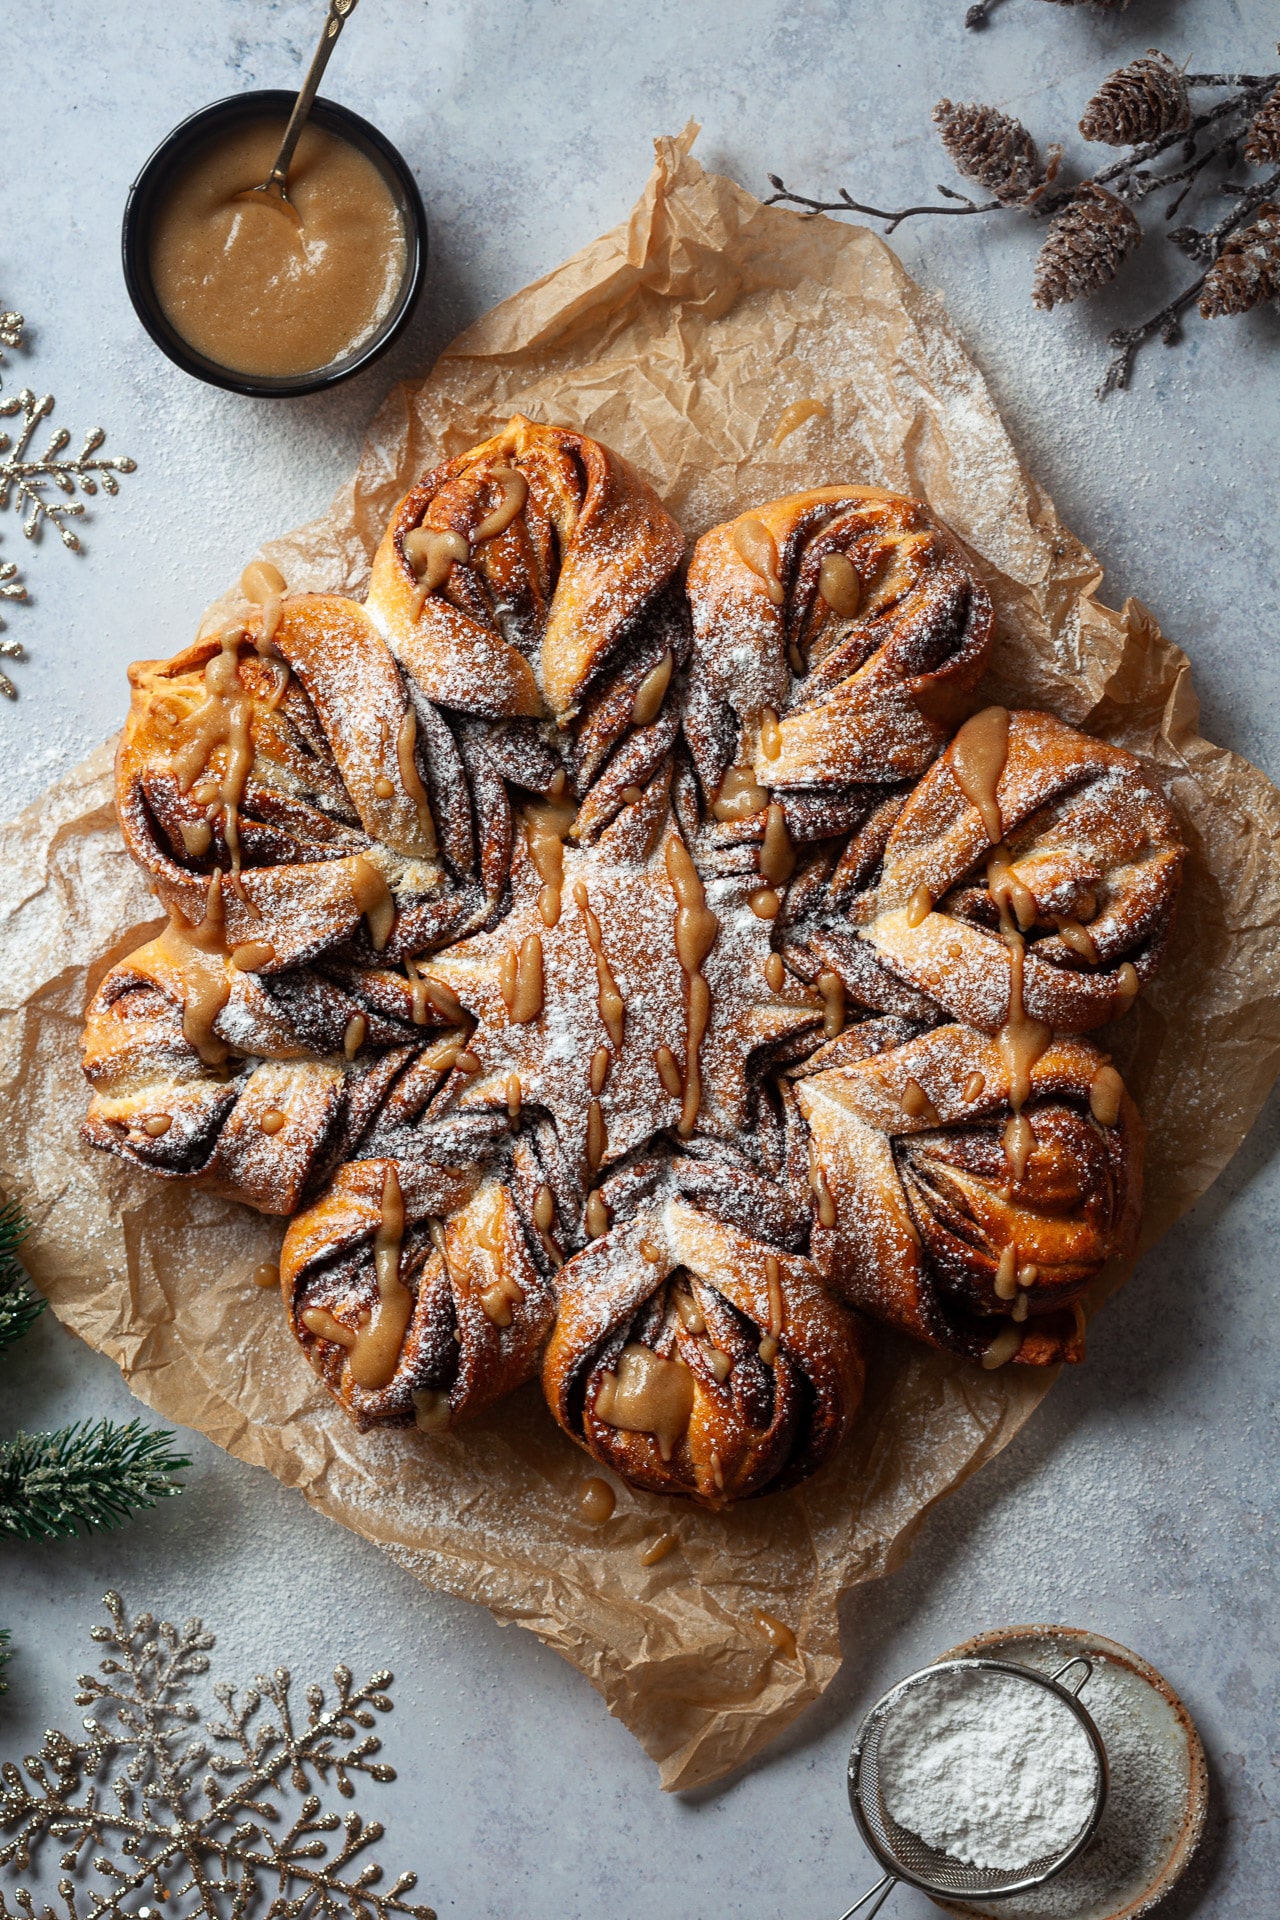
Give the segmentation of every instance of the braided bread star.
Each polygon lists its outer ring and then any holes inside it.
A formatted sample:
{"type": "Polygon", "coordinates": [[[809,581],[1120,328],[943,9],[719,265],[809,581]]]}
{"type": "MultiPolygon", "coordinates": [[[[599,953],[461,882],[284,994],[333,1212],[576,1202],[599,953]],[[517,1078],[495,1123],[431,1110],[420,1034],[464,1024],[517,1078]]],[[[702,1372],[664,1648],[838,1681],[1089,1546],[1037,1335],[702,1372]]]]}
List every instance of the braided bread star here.
{"type": "Polygon", "coordinates": [[[767,504],[707,533],[696,544],[687,583],[697,647],[685,725],[700,776],[720,819],[742,818],[763,803],[762,788],[783,802],[792,840],[804,842],[847,830],[862,819],[885,788],[919,776],[946,744],[964,702],[985,668],[991,642],[992,606],[956,542],[921,502],[871,489],[828,486],[767,504]]]}
{"type": "Polygon", "coordinates": [[[279,1272],[289,1323],[309,1362],[356,1425],[452,1429],[540,1371],[552,1414],[576,1442],[634,1486],[718,1505],[793,1485],[829,1458],[858,1409],[867,1359],[861,1311],[989,1365],[1079,1358],[1082,1291],[1106,1261],[1131,1246],[1140,1207],[1141,1124],[1114,1068],[1081,1034],[1120,1011],[1156,966],[1169,934],[1182,852],[1170,811],[1130,758],[1042,715],[988,710],[951,735],[990,650],[990,605],[958,545],[920,503],[861,488],[825,488],[760,507],[702,537],[683,593],[679,528],[618,456],[580,435],[515,418],[501,434],[433,471],[399,503],[377,554],[367,602],[290,594],[270,568],[247,570],[245,616],[169,661],[140,664],[117,769],[121,826],[170,916],[159,936],[107,972],[87,1011],[88,1141],[145,1168],[290,1217],[279,1272]]]}
{"type": "Polygon", "coordinates": [[[948,1024],[879,1052],[886,1037],[875,1022],[851,1031],[841,1065],[824,1066],[821,1053],[806,1063],[796,1090],[810,1132],[813,1174],[822,1199],[810,1256],[841,1298],[926,1341],[992,1365],[1042,1365],[1083,1356],[1083,1316],[1077,1304],[1090,1280],[1111,1257],[1131,1252],[1141,1209],[1142,1126],[1133,1103],[1107,1057],[1082,1039],[1063,1037],[1051,1042],[1030,1067],[1030,1088],[1016,1113],[1030,1135],[1020,1167],[1011,1167],[1005,1140],[1015,1115],[1009,1058],[997,1042],[970,1028],[948,1024]]]}
{"type": "Polygon", "coordinates": [[[770,1254],[760,1242],[672,1196],[591,1243],[560,1275],[558,1312],[542,1372],[548,1401],[561,1427],[628,1482],[655,1492],[692,1494],[706,1505],[719,1506],[763,1490],[778,1491],[810,1475],[838,1445],[862,1396],[864,1348],[855,1324],[828,1296],[810,1262],[800,1256],[770,1254]]]}
{"type": "Polygon", "coordinates": [[[910,794],[883,809],[845,848],[821,892],[810,892],[797,931],[813,928],[804,944],[817,963],[838,972],[851,999],[876,1010],[922,1013],[932,1007],[992,1033],[1007,1020],[1015,980],[1025,1016],[1062,1032],[1085,1032],[1123,1013],[1158,966],[1170,936],[1185,852],[1171,807],[1145,777],[1134,756],[1074,730],[1049,714],[990,708],[973,717],[910,794]]]}

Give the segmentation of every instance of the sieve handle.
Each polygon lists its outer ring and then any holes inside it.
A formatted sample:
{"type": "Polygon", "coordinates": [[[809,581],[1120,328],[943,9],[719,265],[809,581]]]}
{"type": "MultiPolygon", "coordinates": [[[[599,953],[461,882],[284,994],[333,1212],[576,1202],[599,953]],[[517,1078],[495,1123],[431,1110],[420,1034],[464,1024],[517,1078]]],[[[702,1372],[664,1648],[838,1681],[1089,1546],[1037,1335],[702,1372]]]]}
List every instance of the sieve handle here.
{"type": "Polygon", "coordinates": [[[865,1909],[864,1920],[873,1920],[873,1916],[879,1912],[889,1894],[898,1883],[896,1876],[887,1874],[865,1893],[839,1920],[848,1920],[865,1909]],[[874,1899],[874,1905],[868,1907],[867,1902],[874,1899]]]}
{"type": "Polygon", "coordinates": [[[1093,1670],[1092,1664],[1084,1655],[1076,1655],[1051,1675],[1052,1681],[1065,1685],[1067,1690],[1077,1698],[1090,1678],[1093,1670]],[[1072,1667],[1083,1667],[1083,1673],[1076,1683],[1071,1684],[1063,1682],[1063,1676],[1070,1672],[1072,1667]]]}

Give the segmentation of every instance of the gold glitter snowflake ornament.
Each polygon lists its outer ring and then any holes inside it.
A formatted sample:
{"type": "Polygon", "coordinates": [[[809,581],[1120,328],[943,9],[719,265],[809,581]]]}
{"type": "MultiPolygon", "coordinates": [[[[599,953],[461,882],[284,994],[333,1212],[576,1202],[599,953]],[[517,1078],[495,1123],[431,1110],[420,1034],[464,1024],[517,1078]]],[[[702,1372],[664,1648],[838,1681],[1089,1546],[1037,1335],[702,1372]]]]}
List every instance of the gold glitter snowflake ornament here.
{"type": "MultiPolygon", "coordinates": [[[[129,456],[104,456],[99,451],[107,436],[102,428],[92,428],[86,433],[79,454],[66,454],[72,437],[64,427],[53,428],[42,451],[31,446],[38,428],[51,414],[56,403],[52,395],[38,396],[26,387],[18,395],[0,403],[0,418],[21,417],[16,436],[0,431],[0,510],[13,504],[24,516],[23,533],[35,540],[45,520],[56,529],[64,546],[79,551],[80,540],[70,522],[84,515],[85,508],[77,493],[93,498],[100,490],[113,497],[119,490],[118,474],[134,472],[136,464],[129,456]]],[[[0,310],[0,361],[4,348],[15,349],[23,344],[24,318],[19,312],[0,310]]],[[[0,562],[0,599],[26,601],[27,594],[13,561],[0,562]]],[[[17,661],[26,659],[25,649],[17,641],[0,641],[0,657],[17,661]]],[[[7,674],[0,670],[0,695],[16,701],[18,690],[7,674]]]]}
{"type": "Polygon", "coordinates": [[[190,1695],[192,1678],[207,1672],[214,1639],[194,1617],[181,1630],[145,1612],[130,1624],[118,1594],[104,1598],[111,1624],[94,1626],[91,1636],[109,1649],[97,1675],[81,1676],[75,1703],[97,1710],[83,1721],[84,1738],[48,1731],[37,1754],[0,1768],[0,1831],[13,1836],[0,1845],[0,1869],[28,1871],[47,1839],[63,1843],[58,1864],[67,1875],[90,1867],[107,1884],[88,1887],[66,1876],[57,1883],[61,1906],[39,1905],[28,1888],[17,1887],[12,1908],[0,1890],[0,1915],[36,1920],[154,1920],[156,1901],[171,1920],[204,1914],[210,1920],[340,1920],[436,1919],[433,1909],[407,1901],[417,1876],[407,1871],[383,1891],[381,1866],[358,1857],[384,1836],[382,1824],[324,1810],[319,1786],[352,1798],[356,1774],[387,1783],[394,1769],[375,1759],[381,1743],[369,1733],[378,1712],[390,1712],[390,1672],[377,1672],[360,1688],[344,1665],[334,1668],[336,1699],[329,1706],[319,1685],[306,1688],[306,1721],[299,1725],[290,1697],[291,1675],[281,1667],[243,1691],[221,1682],[212,1689],[222,1711],[192,1736],[202,1713],[190,1695]],[[288,1788],[303,1798],[286,1807],[288,1788]]]}

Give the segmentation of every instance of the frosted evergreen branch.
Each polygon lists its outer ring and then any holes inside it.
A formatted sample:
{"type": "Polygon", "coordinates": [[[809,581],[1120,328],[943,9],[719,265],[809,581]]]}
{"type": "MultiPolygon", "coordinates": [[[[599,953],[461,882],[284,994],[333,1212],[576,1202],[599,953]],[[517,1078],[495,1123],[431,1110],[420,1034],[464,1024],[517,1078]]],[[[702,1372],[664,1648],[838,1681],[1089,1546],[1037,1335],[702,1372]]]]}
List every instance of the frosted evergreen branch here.
{"type": "Polygon", "coordinates": [[[44,1308],[46,1302],[32,1291],[16,1252],[30,1228],[19,1204],[12,1199],[0,1206],[0,1352],[27,1332],[44,1308]]]}
{"type": "Polygon", "coordinates": [[[105,1420],[95,1423],[86,1421],[49,1434],[20,1435],[0,1445],[0,1538],[55,1539],[74,1537],[79,1530],[111,1530],[136,1512],[182,1491],[172,1475],[191,1464],[187,1457],[171,1451],[172,1433],[148,1428],[136,1419],[122,1426],[105,1420]]]}
{"type": "Polygon", "coordinates": [[[0,432],[0,509],[13,504],[25,515],[23,530],[28,539],[35,538],[43,520],[55,526],[65,547],[79,549],[79,537],[68,522],[84,513],[83,501],[70,498],[78,492],[93,497],[100,489],[109,496],[118,493],[117,474],[135,471],[136,464],[129,456],[98,456],[106,437],[102,428],[88,430],[79,454],[63,457],[72,437],[64,427],[54,428],[42,453],[33,453],[30,445],[38,427],[53,411],[55,400],[48,394],[38,397],[26,387],[17,396],[0,403],[0,417],[22,416],[16,439],[0,432]],[[65,496],[62,500],[50,497],[50,487],[65,496]]]}

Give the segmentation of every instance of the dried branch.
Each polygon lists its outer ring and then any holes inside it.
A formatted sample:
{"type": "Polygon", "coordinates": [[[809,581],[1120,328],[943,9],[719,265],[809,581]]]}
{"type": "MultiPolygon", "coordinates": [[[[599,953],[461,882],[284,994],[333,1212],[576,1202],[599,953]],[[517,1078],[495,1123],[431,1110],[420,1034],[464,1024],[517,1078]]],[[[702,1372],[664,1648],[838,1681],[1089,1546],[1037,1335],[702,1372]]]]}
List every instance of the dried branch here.
{"type": "Polygon", "coordinates": [[[787,188],[779,176],[771,174],[767,178],[776,191],[763,202],[767,205],[786,204],[802,209],[807,217],[834,212],[855,212],[886,222],[885,232],[890,235],[905,219],[922,214],[956,215],[979,214],[1005,210],[1005,204],[997,199],[978,204],[955,190],[939,184],[937,191],[959,205],[939,205],[930,203],[893,210],[887,210],[854,201],[842,187],[835,201],[825,202],[796,193],[787,188]]]}
{"type": "MultiPolygon", "coordinates": [[[[1096,291],[1111,280],[1142,236],[1130,209],[1167,189],[1171,193],[1162,216],[1169,223],[1212,166],[1233,169],[1242,155],[1254,166],[1280,158],[1280,73],[1181,73],[1166,56],[1153,51],[1108,75],[1087,106],[1080,128],[1088,138],[1114,145],[1135,142],[1126,153],[1085,179],[1054,186],[1061,149],[1053,147],[1042,169],[1034,139],[1026,128],[995,107],[940,102],[933,115],[956,169],[997,196],[982,202],[940,184],[944,203],[920,203],[892,210],[861,202],[842,186],[831,200],[790,190],[779,176],[770,174],[771,204],[788,204],[808,216],[851,213],[882,221],[889,235],[906,219],[928,214],[958,216],[1021,209],[1033,219],[1052,222],[1038,259],[1034,303],[1045,308],[1096,291]],[[1225,90],[1227,96],[1193,113],[1189,96],[1197,90],[1225,90]],[[1173,156],[1171,165],[1153,166],[1165,154],[1173,156]]],[[[1136,353],[1156,334],[1170,344],[1180,338],[1182,313],[1199,299],[1223,245],[1276,190],[1276,174],[1257,185],[1217,180],[1216,191],[1231,195],[1236,205],[1207,230],[1182,226],[1167,236],[1206,268],[1200,278],[1140,325],[1111,332],[1108,343],[1116,350],[1098,390],[1100,396],[1129,386],[1136,353]]],[[[1238,254],[1232,287],[1214,285],[1206,311],[1216,316],[1271,297],[1270,229],[1238,254]]],[[[971,7],[966,24],[982,25],[994,0],[971,7]]]]}
{"type": "MultiPolygon", "coordinates": [[[[1135,358],[1142,345],[1158,334],[1165,345],[1175,345],[1181,335],[1181,315],[1201,296],[1208,278],[1208,270],[1146,321],[1132,327],[1113,330],[1108,336],[1108,343],[1115,351],[1097,391],[1100,398],[1129,386],[1135,358]]],[[[1194,257],[1214,261],[1217,257],[1223,241],[1248,220],[1250,214],[1280,187],[1280,168],[1256,187],[1238,193],[1235,208],[1205,232],[1187,228],[1169,236],[1194,257]]]]}

